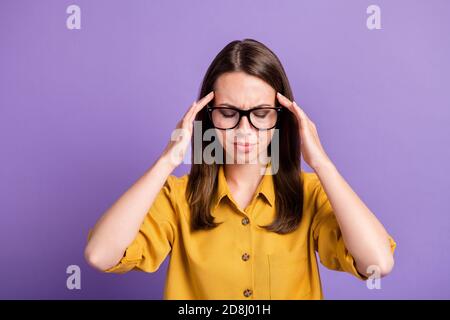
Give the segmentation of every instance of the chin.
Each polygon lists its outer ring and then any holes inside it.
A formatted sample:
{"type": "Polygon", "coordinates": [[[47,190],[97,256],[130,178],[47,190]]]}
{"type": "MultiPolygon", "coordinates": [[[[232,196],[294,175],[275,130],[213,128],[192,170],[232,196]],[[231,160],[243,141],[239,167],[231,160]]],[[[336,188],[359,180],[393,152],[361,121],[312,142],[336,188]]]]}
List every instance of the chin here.
{"type": "Polygon", "coordinates": [[[258,154],[238,153],[237,153],[235,157],[232,158],[232,163],[239,164],[256,164],[259,162],[258,159],[258,154]]]}
{"type": "MultiPolygon", "coordinates": [[[[233,145],[231,145],[229,150],[233,150],[234,154],[227,152],[227,158],[228,156],[231,162],[230,164],[256,164],[260,163],[259,158],[264,159],[266,155],[262,155],[259,151],[261,150],[261,146],[257,143],[255,147],[252,151],[248,152],[236,150],[233,145]]],[[[267,150],[267,145],[263,148],[266,148],[263,150],[267,150]]],[[[228,163],[226,158],[224,163],[228,163]]]]}

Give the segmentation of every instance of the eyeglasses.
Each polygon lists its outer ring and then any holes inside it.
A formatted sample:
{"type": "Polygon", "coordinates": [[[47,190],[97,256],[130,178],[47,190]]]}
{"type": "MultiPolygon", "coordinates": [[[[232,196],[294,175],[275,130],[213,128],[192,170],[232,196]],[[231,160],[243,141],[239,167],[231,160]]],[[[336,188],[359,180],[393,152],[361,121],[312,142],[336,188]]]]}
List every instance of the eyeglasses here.
{"type": "Polygon", "coordinates": [[[208,104],[206,109],[210,119],[216,129],[227,130],[237,127],[242,117],[246,116],[252,126],[259,130],[269,130],[274,128],[278,121],[280,112],[282,111],[282,107],[268,107],[260,106],[246,110],[242,110],[232,106],[210,106],[208,104]]]}

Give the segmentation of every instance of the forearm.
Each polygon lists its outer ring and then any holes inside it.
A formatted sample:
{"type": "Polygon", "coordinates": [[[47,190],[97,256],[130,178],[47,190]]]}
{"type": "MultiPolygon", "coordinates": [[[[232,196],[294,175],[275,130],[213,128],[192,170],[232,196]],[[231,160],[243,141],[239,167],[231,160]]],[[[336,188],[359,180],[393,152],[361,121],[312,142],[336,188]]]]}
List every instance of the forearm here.
{"type": "Polygon", "coordinates": [[[115,202],[100,218],[94,227],[89,241],[85,249],[85,257],[90,264],[98,269],[105,270],[117,264],[120,260],[129,244],[134,240],[147,213],[166,180],[174,168],[165,157],[161,157],[124,193],[115,202]]]}
{"type": "Polygon", "coordinates": [[[383,226],[375,216],[351,188],[340,174],[335,166],[329,160],[320,164],[314,169],[318,176],[332,206],[342,233],[343,238],[347,248],[355,259],[359,273],[367,275],[367,268],[372,265],[377,265],[382,275],[389,273],[393,265],[393,257],[390,248],[388,234],[383,226]]]}

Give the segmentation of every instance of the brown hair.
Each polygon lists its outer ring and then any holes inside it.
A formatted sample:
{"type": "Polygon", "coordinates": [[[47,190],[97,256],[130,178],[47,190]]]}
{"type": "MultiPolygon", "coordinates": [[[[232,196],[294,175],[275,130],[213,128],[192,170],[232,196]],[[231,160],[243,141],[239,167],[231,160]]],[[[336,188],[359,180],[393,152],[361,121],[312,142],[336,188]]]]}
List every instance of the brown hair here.
{"type": "MultiPolygon", "coordinates": [[[[263,227],[270,231],[282,234],[294,231],[298,226],[302,218],[303,196],[302,183],[300,179],[300,140],[298,123],[294,115],[285,108],[279,119],[279,162],[278,172],[272,176],[274,181],[276,217],[271,224],[263,227]]],[[[213,91],[215,83],[219,76],[225,73],[240,71],[261,79],[292,101],[293,95],[285,71],[278,57],[265,45],[253,39],[233,40],[221,50],[212,62],[204,76],[198,99],[213,91]]],[[[215,163],[211,164],[201,163],[195,165],[194,134],[192,140],[192,163],[186,191],[186,196],[189,201],[191,216],[191,230],[204,230],[211,229],[219,225],[211,214],[212,205],[217,191],[219,164],[215,163]]],[[[195,120],[202,121],[202,137],[206,129],[214,128],[204,107],[196,116],[195,120]]],[[[201,151],[203,151],[208,142],[203,141],[201,151]]],[[[270,144],[266,153],[270,156],[270,144]]]]}

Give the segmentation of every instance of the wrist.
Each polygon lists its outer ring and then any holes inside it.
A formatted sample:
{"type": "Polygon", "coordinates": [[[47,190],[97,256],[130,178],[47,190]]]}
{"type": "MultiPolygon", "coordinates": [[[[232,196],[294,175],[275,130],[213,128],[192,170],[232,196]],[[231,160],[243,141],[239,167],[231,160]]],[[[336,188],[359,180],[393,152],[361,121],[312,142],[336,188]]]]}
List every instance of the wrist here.
{"type": "Polygon", "coordinates": [[[335,170],[336,170],[336,168],[330,159],[326,159],[319,161],[315,164],[312,167],[316,174],[320,175],[322,173],[326,171],[335,170]]]}
{"type": "Polygon", "coordinates": [[[170,158],[170,156],[168,155],[161,155],[156,162],[156,165],[160,171],[169,174],[176,168],[176,166],[170,158]]]}

